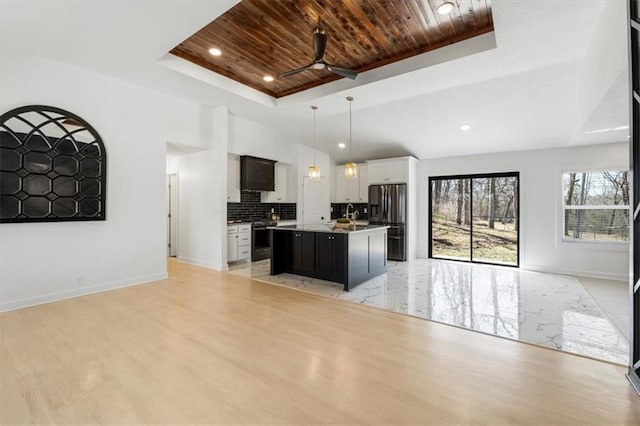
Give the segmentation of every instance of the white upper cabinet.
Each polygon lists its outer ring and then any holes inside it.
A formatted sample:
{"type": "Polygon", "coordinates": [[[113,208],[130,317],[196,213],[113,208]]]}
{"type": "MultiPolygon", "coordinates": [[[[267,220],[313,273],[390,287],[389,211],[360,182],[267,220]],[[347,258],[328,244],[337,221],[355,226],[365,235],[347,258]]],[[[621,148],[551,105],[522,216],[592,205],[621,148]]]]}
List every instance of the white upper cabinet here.
{"type": "Polygon", "coordinates": [[[275,191],[263,192],[261,194],[261,202],[266,203],[283,203],[296,202],[291,199],[289,188],[289,165],[277,162],[275,165],[274,177],[275,183],[275,191]]]}
{"type": "Polygon", "coordinates": [[[397,158],[381,160],[376,160],[368,161],[368,184],[379,184],[402,183],[407,183],[409,179],[409,164],[407,158],[409,157],[400,157],[402,158],[397,158]]]}
{"type": "Polygon", "coordinates": [[[358,167],[359,191],[359,198],[358,203],[368,203],[368,188],[369,184],[368,171],[368,166],[365,162],[365,164],[359,164],[358,167]]]}
{"type": "Polygon", "coordinates": [[[344,165],[335,166],[335,198],[334,202],[341,203],[366,203],[368,198],[368,191],[367,168],[367,164],[358,164],[358,176],[354,179],[346,179],[344,172],[344,165]]]}
{"type": "Polygon", "coordinates": [[[228,156],[228,171],[227,194],[227,202],[240,202],[240,160],[239,156],[230,154],[228,156]]]}

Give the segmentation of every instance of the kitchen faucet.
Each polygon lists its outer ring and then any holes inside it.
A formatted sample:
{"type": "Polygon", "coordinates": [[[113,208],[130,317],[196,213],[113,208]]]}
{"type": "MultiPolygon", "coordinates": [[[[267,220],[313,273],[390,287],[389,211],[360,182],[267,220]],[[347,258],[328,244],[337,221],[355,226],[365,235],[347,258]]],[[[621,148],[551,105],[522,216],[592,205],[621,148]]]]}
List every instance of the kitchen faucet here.
{"type": "Polygon", "coordinates": [[[355,231],[356,225],[356,219],[359,215],[359,211],[352,211],[350,214],[349,209],[349,208],[353,209],[354,207],[350,202],[347,206],[347,210],[345,215],[348,220],[350,221],[351,225],[354,229],[355,231]]]}
{"type": "Polygon", "coordinates": [[[353,204],[350,203],[347,205],[345,217],[349,220],[353,220],[353,211],[350,215],[349,210],[349,208],[353,209],[354,208],[353,204]]]}

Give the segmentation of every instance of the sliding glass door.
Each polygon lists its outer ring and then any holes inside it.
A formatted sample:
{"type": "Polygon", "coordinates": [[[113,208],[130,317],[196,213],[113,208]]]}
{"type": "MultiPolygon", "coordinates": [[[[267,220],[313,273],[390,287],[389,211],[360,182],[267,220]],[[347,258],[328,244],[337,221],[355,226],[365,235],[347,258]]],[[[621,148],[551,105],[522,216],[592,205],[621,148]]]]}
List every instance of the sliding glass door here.
{"type": "Polygon", "coordinates": [[[448,178],[432,179],[430,184],[431,192],[430,196],[431,204],[431,252],[430,257],[439,257],[467,261],[471,261],[471,233],[469,183],[468,179],[448,178]]]}
{"type": "Polygon", "coordinates": [[[429,178],[430,222],[430,242],[429,257],[437,258],[515,266],[519,264],[519,172],[504,173],[434,177],[429,178]]]}

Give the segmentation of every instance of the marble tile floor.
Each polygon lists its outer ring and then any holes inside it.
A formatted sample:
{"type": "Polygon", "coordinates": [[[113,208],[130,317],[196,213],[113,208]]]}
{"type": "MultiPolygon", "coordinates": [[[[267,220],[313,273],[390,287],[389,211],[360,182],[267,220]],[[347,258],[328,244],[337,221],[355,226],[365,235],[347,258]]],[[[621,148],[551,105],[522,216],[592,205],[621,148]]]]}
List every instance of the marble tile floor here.
{"type": "Polygon", "coordinates": [[[624,337],[628,339],[630,328],[630,299],[628,283],[623,281],[579,277],[579,280],[589,294],[593,299],[598,307],[602,310],[605,315],[624,337]]]}
{"type": "Polygon", "coordinates": [[[419,259],[409,262],[389,261],[387,273],[361,284],[350,292],[344,292],[340,284],[289,274],[269,275],[269,260],[233,265],[229,272],[276,284],[355,302],[374,306],[472,330],[626,365],[629,349],[626,339],[596,305],[579,280],[572,276],[525,271],[520,269],[463,263],[431,259],[419,259]]]}

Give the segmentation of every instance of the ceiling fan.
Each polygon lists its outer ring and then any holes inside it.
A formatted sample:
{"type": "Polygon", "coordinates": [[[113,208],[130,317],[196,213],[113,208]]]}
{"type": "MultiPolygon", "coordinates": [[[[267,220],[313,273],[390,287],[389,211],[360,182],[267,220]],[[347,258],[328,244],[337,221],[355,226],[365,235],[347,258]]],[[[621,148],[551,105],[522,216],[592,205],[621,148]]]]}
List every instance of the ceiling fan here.
{"type": "Polygon", "coordinates": [[[314,69],[318,70],[326,68],[328,71],[346,78],[355,79],[358,74],[358,72],[354,70],[345,68],[330,64],[324,60],[324,55],[327,42],[327,36],[324,30],[318,27],[314,30],[313,37],[313,47],[314,57],[313,62],[301,68],[292,70],[279,74],[279,77],[287,77],[309,69],[314,69]]]}

